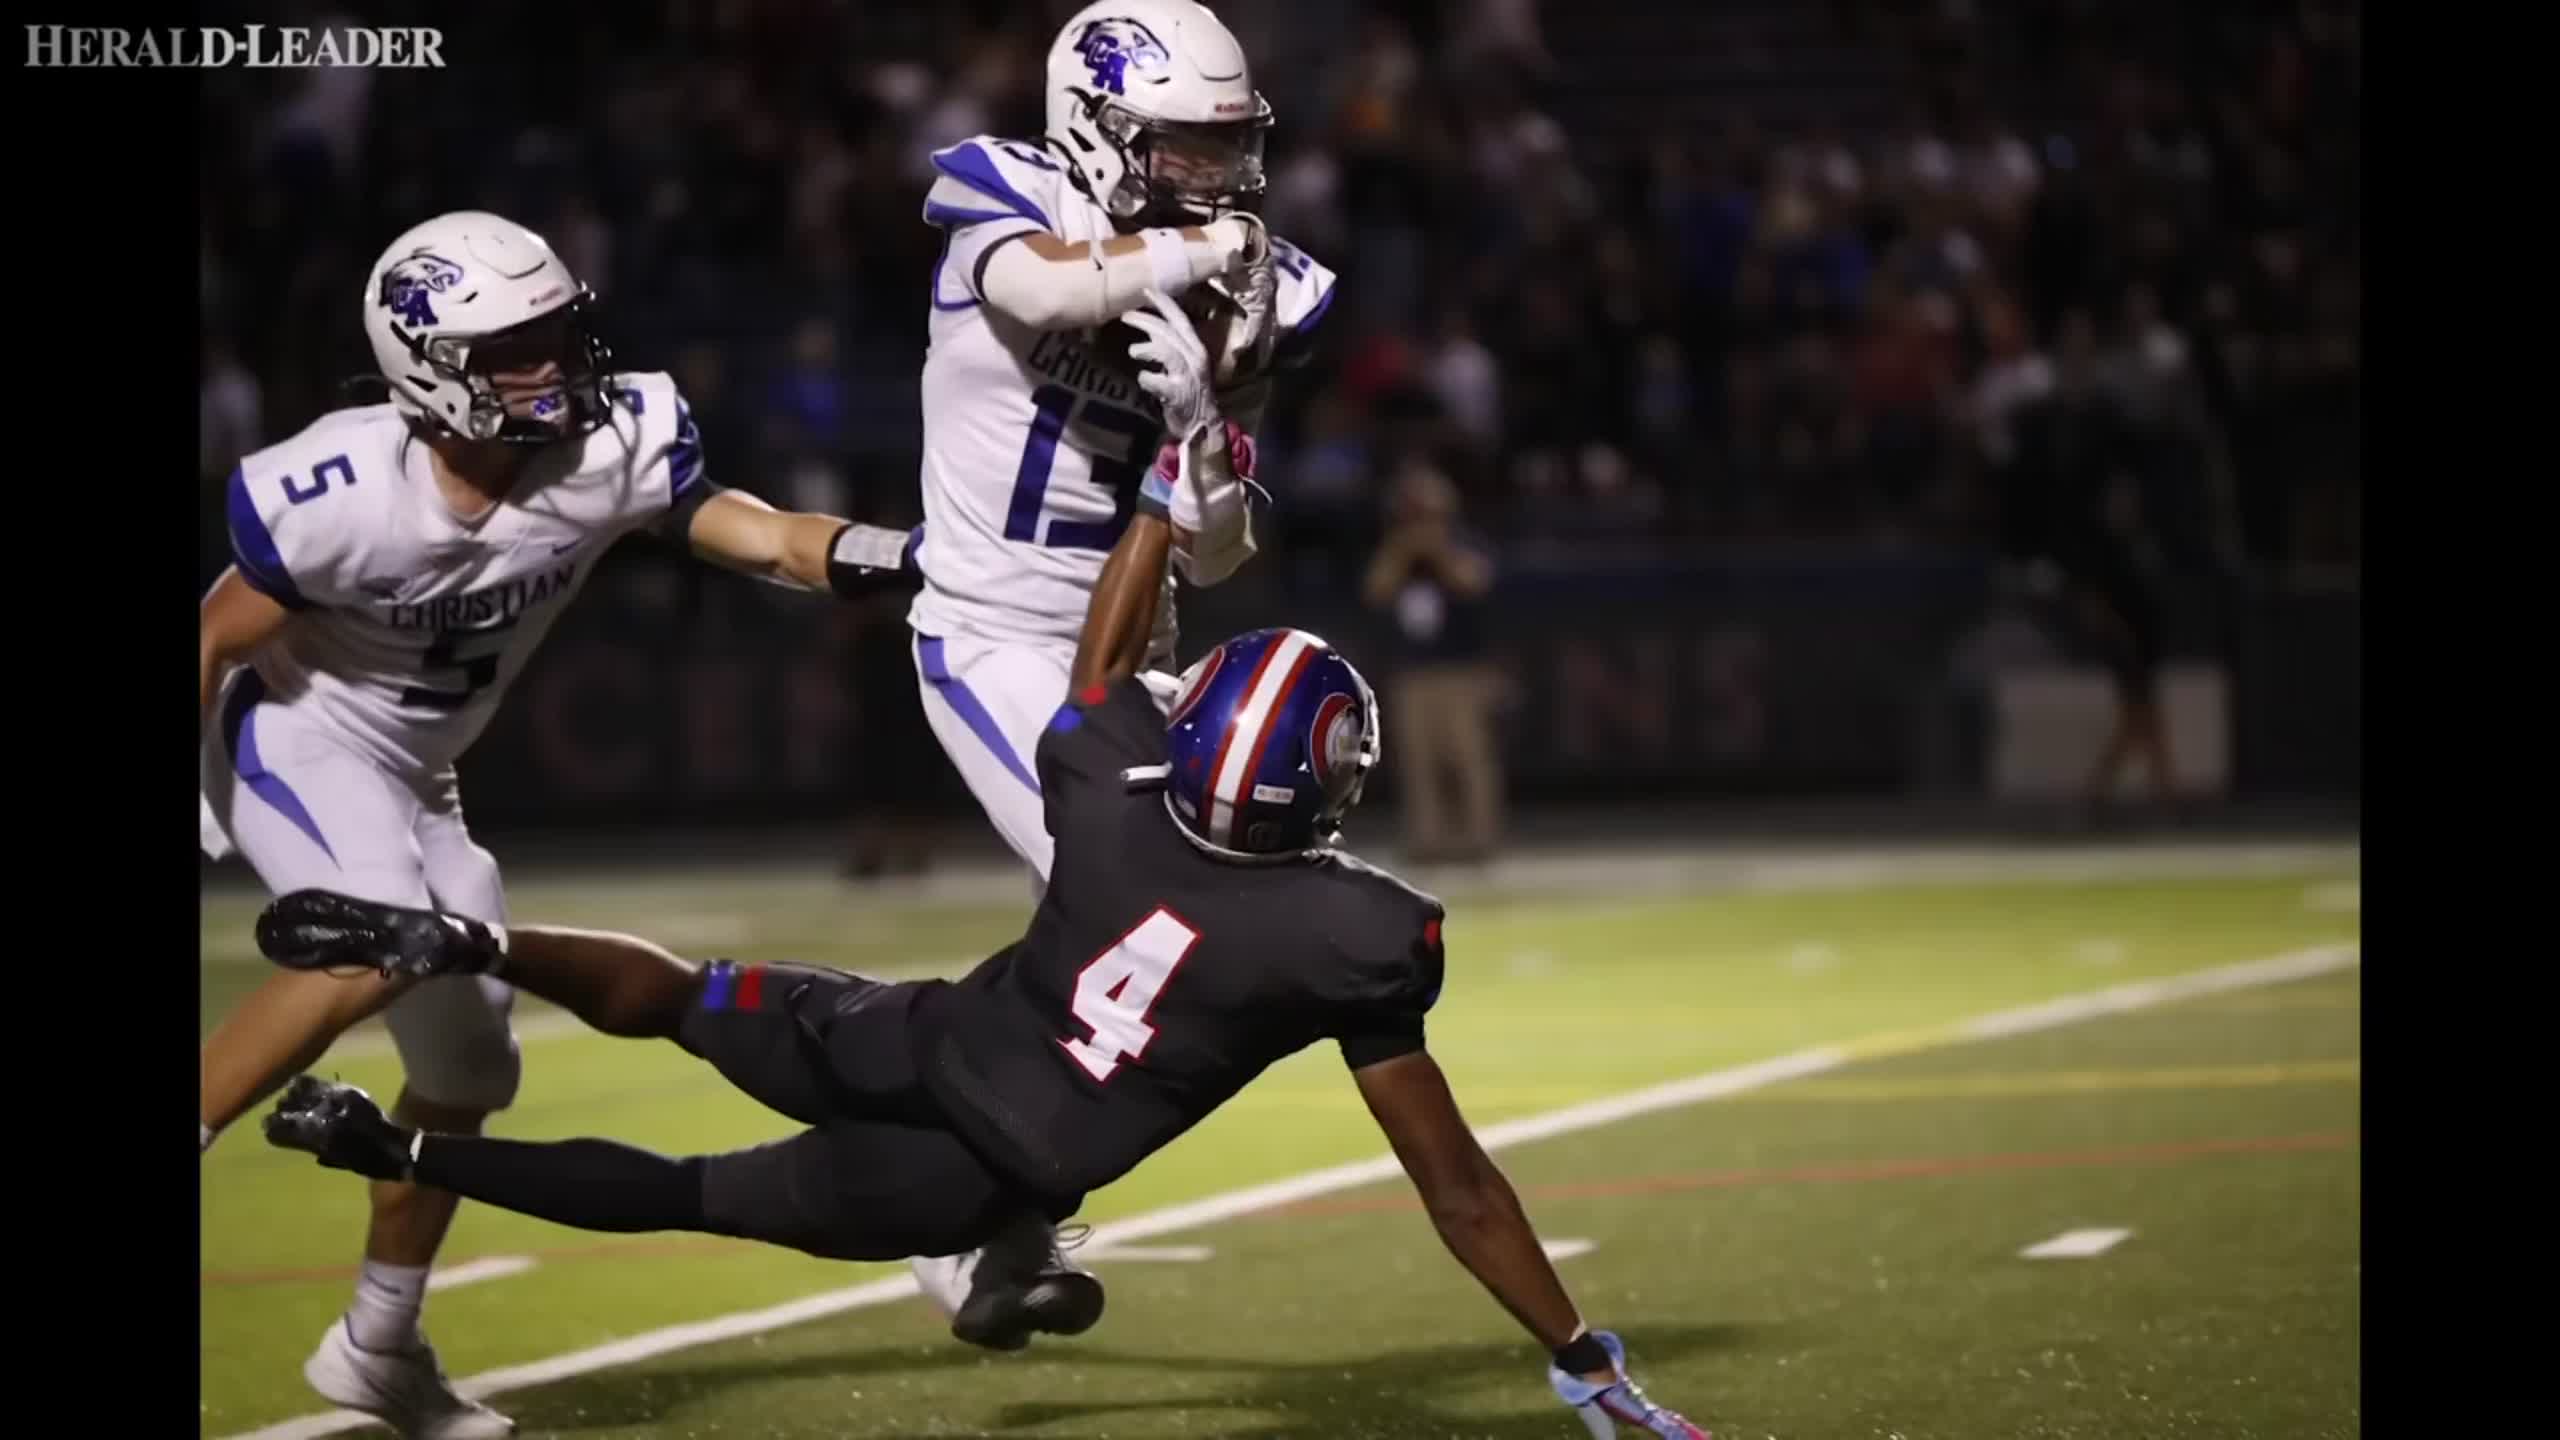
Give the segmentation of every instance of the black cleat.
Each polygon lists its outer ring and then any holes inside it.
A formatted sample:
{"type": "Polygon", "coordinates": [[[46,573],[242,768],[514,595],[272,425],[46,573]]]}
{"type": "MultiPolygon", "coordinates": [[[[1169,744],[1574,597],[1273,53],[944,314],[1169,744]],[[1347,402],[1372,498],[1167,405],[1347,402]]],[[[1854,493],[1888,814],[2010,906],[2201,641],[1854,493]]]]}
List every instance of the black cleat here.
{"type": "Polygon", "coordinates": [[[361,900],[327,890],[305,888],[275,899],[261,913],[255,929],[261,952],[279,967],[300,971],[364,968],[385,974],[421,977],[489,972],[498,958],[497,937],[483,922],[438,912],[361,900]]]}
{"type": "Polygon", "coordinates": [[[985,1246],[972,1273],[970,1293],[953,1318],[951,1334],[967,1343],[991,1350],[1016,1351],[1026,1347],[1033,1333],[1078,1335],[1094,1326],[1103,1314],[1105,1296],[1100,1280],[1089,1272],[1069,1266],[1060,1251],[1055,1231],[1038,1216],[1027,1216],[1010,1224],[985,1246]]]}
{"type": "Polygon", "coordinates": [[[271,1145],[312,1154],[325,1166],[350,1171],[376,1180],[404,1181],[410,1178],[413,1133],[389,1120],[367,1093],[356,1087],[303,1074],[290,1082],[262,1126],[271,1145]]]}

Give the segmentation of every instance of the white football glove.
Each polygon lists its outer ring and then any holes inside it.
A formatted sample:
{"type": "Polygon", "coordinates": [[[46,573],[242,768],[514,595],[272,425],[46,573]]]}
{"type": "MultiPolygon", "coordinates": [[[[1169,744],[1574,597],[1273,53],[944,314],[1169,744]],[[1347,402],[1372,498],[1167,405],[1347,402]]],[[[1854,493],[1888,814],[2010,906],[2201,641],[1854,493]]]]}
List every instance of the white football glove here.
{"type": "Polygon", "coordinates": [[[1234,306],[1239,317],[1226,327],[1220,354],[1215,357],[1214,376],[1220,388],[1231,388],[1260,374],[1267,368],[1277,337],[1271,321],[1276,307],[1277,279],[1267,238],[1260,248],[1259,258],[1247,262],[1240,270],[1210,281],[1209,288],[1234,306]]]}
{"type": "Polygon", "coordinates": [[[1215,585],[1234,573],[1257,551],[1252,532],[1248,492],[1258,488],[1254,480],[1256,453],[1252,437],[1233,421],[1221,421],[1188,444],[1167,440],[1144,482],[1144,492],[1164,507],[1178,535],[1175,557],[1187,579],[1199,586],[1215,585]]]}
{"type": "Polygon", "coordinates": [[[1658,1437],[1662,1440],[1713,1440],[1709,1433],[1684,1416],[1650,1400],[1627,1371],[1623,1342],[1612,1332],[1592,1332],[1612,1360],[1613,1383],[1598,1385],[1549,1365],[1547,1375],[1556,1395],[1580,1417],[1593,1440],[1623,1440],[1627,1437],[1658,1437]]]}
{"type": "Polygon", "coordinates": [[[1269,263],[1271,247],[1267,227],[1258,215],[1235,210],[1202,227],[1212,241],[1231,256],[1229,274],[1257,265],[1267,267],[1269,263]]]}
{"type": "Polygon", "coordinates": [[[1166,430],[1178,441],[1186,443],[1218,418],[1212,359],[1186,312],[1161,290],[1149,289],[1145,306],[1128,311],[1122,318],[1145,337],[1127,352],[1140,367],[1137,384],[1160,403],[1166,430]]]}
{"type": "Polygon", "coordinates": [[[1159,401],[1171,440],[1144,482],[1148,493],[1166,506],[1173,525],[1189,538],[1176,554],[1194,585],[1214,585],[1233,573],[1254,553],[1247,488],[1255,464],[1251,438],[1219,414],[1210,357],[1190,318],[1163,291],[1149,291],[1149,308],[1130,311],[1125,319],[1147,337],[1128,352],[1142,367],[1137,383],[1159,401]]]}

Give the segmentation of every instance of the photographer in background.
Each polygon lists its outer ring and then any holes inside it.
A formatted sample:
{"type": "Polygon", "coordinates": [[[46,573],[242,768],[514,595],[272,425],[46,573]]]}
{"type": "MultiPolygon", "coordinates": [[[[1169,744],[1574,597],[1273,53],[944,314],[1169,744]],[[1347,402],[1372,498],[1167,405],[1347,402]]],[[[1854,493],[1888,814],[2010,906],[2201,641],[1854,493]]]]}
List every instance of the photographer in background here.
{"type": "Polygon", "coordinates": [[[1494,850],[1500,829],[1503,779],[1491,723],[1499,676],[1486,650],[1484,610],[1495,572],[1487,546],[1458,526],[1459,493],[1445,474],[1424,459],[1407,460],[1389,487],[1385,536],[1369,564],[1362,591],[1366,604],[1389,615],[1399,642],[1386,715],[1397,750],[1409,863],[1484,861],[1494,850]]]}

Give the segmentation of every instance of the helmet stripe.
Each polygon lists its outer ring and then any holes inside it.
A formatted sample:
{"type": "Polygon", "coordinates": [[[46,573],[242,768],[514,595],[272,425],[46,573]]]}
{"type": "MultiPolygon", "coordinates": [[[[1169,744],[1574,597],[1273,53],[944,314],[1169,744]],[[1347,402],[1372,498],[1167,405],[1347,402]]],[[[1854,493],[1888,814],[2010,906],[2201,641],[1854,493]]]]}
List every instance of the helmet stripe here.
{"type": "Polygon", "coordinates": [[[1210,764],[1208,790],[1204,796],[1205,808],[1201,819],[1209,828],[1212,843],[1222,843],[1231,814],[1221,820],[1222,806],[1217,797],[1220,792],[1219,778],[1226,769],[1229,752],[1236,737],[1240,722],[1271,663],[1279,651],[1280,643],[1276,638],[1262,653],[1243,686],[1244,701],[1229,711],[1210,764]]]}
{"type": "Polygon", "coordinates": [[[1247,687],[1245,700],[1235,711],[1212,766],[1209,824],[1213,843],[1232,846],[1237,812],[1263,751],[1270,720],[1278,702],[1311,653],[1311,642],[1301,631],[1285,631],[1265,653],[1247,687]]]}
{"type": "Polygon", "coordinates": [[[1265,721],[1252,745],[1250,757],[1241,769],[1236,800],[1240,804],[1256,783],[1264,757],[1273,736],[1282,730],[1289,697],[1297,681],[1316,656],[1316,647],[1310,643],[1303,646],[1282,675],[1265,710],[1265,721]]]}

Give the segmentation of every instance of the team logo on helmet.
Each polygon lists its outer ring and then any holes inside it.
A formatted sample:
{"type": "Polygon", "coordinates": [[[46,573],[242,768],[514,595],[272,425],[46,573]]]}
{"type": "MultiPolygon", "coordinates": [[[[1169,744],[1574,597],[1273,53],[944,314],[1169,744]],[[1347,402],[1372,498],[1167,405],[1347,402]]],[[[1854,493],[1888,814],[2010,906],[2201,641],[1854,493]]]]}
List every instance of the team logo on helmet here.
{"type": "Polygon", "coordinates": [[[1177,726],[1186,719],[1205,694],[1209,685],[1223,666],[1225,650],[1221,647],[1210,651],[1200,660],[1176,697],[1168,713],[1167,729],[1177,726]]]}
{"type": "Polygon", "coordinates": [[[1362,727],[1353,696],[1337,691],[1326,696],[1317,709],[1309,732],[1309,754],[1317,783],[1328,796],[1337,794],[1337,777],[1346,776],[1357,763],[1361,751],[1362,727]]]}
{"type": "Polygon", "coordinates": [[[377,302],[414,327],[433,326],[437,321],[430,295],[443,293],[460,281],[464,273],[458,264],[424,251],[395,262],[382,276],[377,302]]]}
{"type": "Polygon", "coordinates": [[[1171,53],[1143,22],[1133,18],[1103,18],[1088,23],[1079,37],[1076,48],[1093,75],[1097,87],[1116,95],[1126,95],[1126,72],[1132,64],[1143,70],[1170,63],[1171,53]]]}

